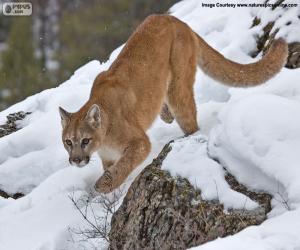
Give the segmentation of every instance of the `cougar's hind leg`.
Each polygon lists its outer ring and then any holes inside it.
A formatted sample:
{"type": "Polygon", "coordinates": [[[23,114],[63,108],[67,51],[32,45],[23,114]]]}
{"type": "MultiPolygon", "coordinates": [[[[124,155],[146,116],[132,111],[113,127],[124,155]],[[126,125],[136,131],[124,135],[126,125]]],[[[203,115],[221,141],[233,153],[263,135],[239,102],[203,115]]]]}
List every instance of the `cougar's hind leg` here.
{"type": "Polygon", "coordinates": [[[164,102],[160,115],[161,119],[165,122],[169,124],[173,122],[174,118],[169,109],[167,104],[165,103],[164,102]]]}
{"type": "Polygon", "coordinates": [[[191,134],[199,130],[196,117],[196,106],[194,98],[193,89],[195,78],[197,58],[196,51],[192,38],[191,38],[186,41],[181,41],[175,42],[171,55],[172,78],[169,85],[168,89],[167,98],[169,106],[177,122],[185,134],[187,135],[191,134]]]}
{"type": "MultiPolygon", "coordinates": [[[[175,85],[169,92],[169,102],[172,110],[174,114],[176,120],[183,132],[187,135],[194,133],[199,129],[198,126],[196,118],[196,107],[193,94],[193,88],[189,89],[181,90],[183,89],[175,85]]],[[[181,83],[176,83],[179,84],[181,83]]]]}

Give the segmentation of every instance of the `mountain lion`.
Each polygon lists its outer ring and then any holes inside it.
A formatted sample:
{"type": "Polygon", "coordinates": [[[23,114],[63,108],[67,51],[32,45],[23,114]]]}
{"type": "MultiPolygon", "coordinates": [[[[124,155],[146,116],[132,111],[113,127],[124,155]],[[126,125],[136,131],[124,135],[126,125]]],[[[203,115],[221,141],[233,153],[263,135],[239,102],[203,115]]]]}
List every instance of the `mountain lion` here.
{"type": "Polygon", "coordinates": [[[164,121],[170,123],[174,118],[186,135],[194,133],[199,129],[196,118],[196,108],[193,93],[193,87],[197,65],[208,75],[214,79],[229,86],[240,87],[256,86],[270,79],[285,65],[288,53],[287,43],[282,39],[275,40],[268,52],[262,59],[257,62],[244,65],[228,60],[210,46],[183,22],[172,16],[166,15],[151,15],[143,22],[130,37],[125,46],[107,71],[101,72],[94,81],[89,99],[76,113],[70,113],[59,107],[63,127],[62,138],[64,146],[69,154],[69,160],[72,165],[82,167],[88,164],[92,153],[97,152],[102,160],[104,172],[95,185],[97,191],[107,193],[120,186],[134,169],[145,160],[150,151],[151,145],[145,132],[150,126],[159,113],[164,121]]]}

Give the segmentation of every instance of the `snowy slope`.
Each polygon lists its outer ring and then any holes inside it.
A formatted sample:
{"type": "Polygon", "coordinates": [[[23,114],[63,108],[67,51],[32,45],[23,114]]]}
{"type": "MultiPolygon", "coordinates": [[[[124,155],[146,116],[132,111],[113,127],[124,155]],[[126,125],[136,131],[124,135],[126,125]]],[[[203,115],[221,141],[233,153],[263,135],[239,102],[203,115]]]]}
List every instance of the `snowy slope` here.
{"type": "MultiPolygon", "coordinates": [[[[253,189],[265,190],[274,194],[273,207],[268,220],[260,226],[248,228],[234,236],[216,240],[196,249],[240,249],[241,243],[245,249],[300,249],[300,206],[299,202],[300,192],[300,170],[297,166],[299,161],[300,127],[300,70],[289,70],[285,69],[278,76],[262,86],[251,89],[228,89],[198,71],[195,87],[198,116],[201,131],[174,144],[174,151],[167,158],[163,167],[174,166],[170,171],[173,175],[178,174],[189,178],[192,184],[203,189],[207,199],[219,198],[227,208],[244,206],[246,197],[231,190],[224,180],[223,168],[209,157],[217,157],[242,183],[253,189]]],[[[56,88],[44,91],[23,101],[0,113],[0,123],[4,122],[6,114],[21,110],[34,112],[22,122],[23,129],[0,140],[0,188],[8,192],[25,192],[26,196],[17,200],[0,198],[0,250],[23,250],[94,249],[103,249],[106,242],[99,240],[91,240],[87,242],[80,242],[78,236],[73,234],[69,229],[88,226],[70,201],[69,196],[83,197],[89,193],[95,181],[103,171],[97,155],[86,168],[80,169],[73,168],[68,165],[66,153],[62,145],[60,135],[61,131],[60,120],[57,110],[59,105],[70,111],[75,111],[87,100],[93,80],[98,73],[108,68],[120,50],[120,47],[112,55],[109,61],[103,64],[93,61],[78,69],[70,79],[56,88]]],[[[186,22],[210,44],[227,57],[238,62],[247,63],[255,60],[247,55],[255,49],[255,38],[267,21],[278,18],[276,25],[281,25],[300,14],[299,7],[286,11],[279,9],[275,12],[262,8],[241,8],[237,9],[225,8],[201,8],[202,0],[185,0],[172,7],[171,12],[176,16],[186,22]],[[249,30],[255,15],[261,17],[262,24],[249,30]]],[[[125,190],[134,178],[152,159],[169,140],[180,137],[182,133],[175,122],[168,126],[158,119],[148,132],[153,148],[149,157],[128,179],[124,186],[125,190]]],[[[290,41],[300,40],[300,23],[298,19],[278,33],[290,41]]],[[[248,199],[245,206],[253,208],[257,205],[248,199]]],[[[99,206],[96,211],[100,217],[103,212],[99,206]]]]}

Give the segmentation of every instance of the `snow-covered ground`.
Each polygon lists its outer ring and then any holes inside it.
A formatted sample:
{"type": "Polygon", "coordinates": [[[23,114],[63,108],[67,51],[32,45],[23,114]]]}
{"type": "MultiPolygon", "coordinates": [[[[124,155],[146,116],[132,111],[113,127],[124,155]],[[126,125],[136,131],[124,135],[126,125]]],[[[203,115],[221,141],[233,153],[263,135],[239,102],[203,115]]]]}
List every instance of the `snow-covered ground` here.
{"type": "MultiPolygon", "coordinates": [[[[194,185],[202,189],[206,199],[219,198],[226,208],[253,208],[258,205],[244,196],[231,190],[225,181],[222,167],[210,158],[216,158],[245,185],[252,189],[268,191],[274,195],[272,202],[273,208],[263,225],[250,227],[235,235],[211,242],[197,248],[202,249],[247,249],[300,249],[300,168],[298,164],[300,157],[299,151],[300,145],[300,70],[283,69],[281,73],[264,85],[249,89],[228,89],[198,71],[195,87],[195,98],[197,103],[200,132],[187,138],[181,139],[173,145],[174,149],[167,158],[163,166],[174,175],[178,174],[188,178],[194,185]]],[[[26,196],[17,200],[0,198],[0,250],[20,250],[103,249],[107,245],[101,239],[81,242],[80,237],[72,232],[79,228],[84,228],[88,226],[70,200],[70,196],[80,199],[89,193],[95,181],[102,173],[101,163],[96,155],[87,168],[78,169],[69,166],[67,154],[61,143],[61,129],[58,106],[62,106],[70,111],[75,111],[87,100],[93,80],[98,73],[108,68],[120,50],[120,48],[113,52],[109,61],[102,64],[97,61],[92,61],[77,70],[71,78],[56,88],[44,91],[23,101],[0,113],[0,123],[4,122],[7,114],[20,110],[34,112],[19,124],[24,128],[0,140],[0,188],[10,193],[23,192],[26,196]]],[[[201,7],[202,3],[215,2],[207,0],[184,0],[171,8],[171,13],[186,22],[211,45],[227,57],[238,62],[247,63],[255,60],[247,55],[255,49],[255,36],[262,33],[262,28],[268,21],[278,18],[275,26],[282,26],[292,20],[292,24],[281,29],[279,36],[283,36],[290,42],[300,40],[300,7],[291,9],[287,11],[280,8],[273,12],[266,8],[211,8],[201,7]],[[262,21],[260,25],[250,29],[254,16],[259,16],[262,21]]],[[[126,190],[135,177],[157,154],[169,140],[181,137],[182,133],[176,123],[167,126],[159,118],[148,132],[153,150],[147,159],[128,179],[122,189],[126,190]]],[[[100,206],[95,205],[95,210],[98,216],[104,213],[100,206]]]]}

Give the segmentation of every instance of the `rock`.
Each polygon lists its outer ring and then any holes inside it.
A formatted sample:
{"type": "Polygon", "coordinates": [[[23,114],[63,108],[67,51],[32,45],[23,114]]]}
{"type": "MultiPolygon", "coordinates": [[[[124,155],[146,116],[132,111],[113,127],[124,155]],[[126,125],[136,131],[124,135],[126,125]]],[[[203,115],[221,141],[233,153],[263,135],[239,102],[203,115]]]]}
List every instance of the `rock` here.
{"type": "Polygon", "coordinates": [[[0,197],[7,198],[5,199],[10,198],[17,199],[23,197],[24,195],[25,194],[19,193],[17,193],[10,195],[4,191],[2,190],[0,190],[0,197]]]}
{"type": "MultiPolygon", "coordinates": [[[[260,52],[266,53],[271,45],[276,35],[279,31],[280,30],[279,28],[273,29],[276,21],[271,21],[266,25],[264,26],[263,30],[263,34],[257,38],[257,50],[254,51],[251,55],[252,57],[256,57],[260,52]]],[[[295,42],[288,44],[289,48],[289,55],[285,67],[292,69],[299,68],[300,66],[300,40],[299,42],[295,42]]],[[[254,27],[260,24],[261,22],[260,18],[255,17],[253,21],[252,27],[254,27]]],[[[275,4],[280,4],[285,2],[285,0],[278,0],[275,4]]],[[[286,24],[287,26],[291,24],[291,22],[287,22],[286,24]]],[[[273,7],[272,10],[274,10],[278,7],[273,7]]]]}
{"type": "MultiPolygon", "coordinates": [[[[13,113],[8,115],[7,117],[7,121],[4,125],[0,125],[0,138],[8,135],[22,128],[18,127],[16,122],[24,119],[27,115],[32,114],[29,112],[25,112],[21,111],[19,112],[13,113]]],[[[2,190],[0,190],[0,197],[17,199],[24,196],[25,195],[21,193],[9,194],[2,190]]]]}
{"type": "Polygon", "coordinates": [[[289,54],[288,61],[286,65],[287,68],[295,69],[296,68],[300,68],[300,42],[296,42],[289,44],[289,54]]]}
{"type": "Polygon", "coordinates": [[[0,125],[0,138],[10,134],[20,129],[19,127],[18,127],[16,122],[24,119],[27,115],[31,114],[31,112],[26,112],[20,111],[20,112],[9,114],[7,117],[7,121],[4,125],[0,125]]]}
{"type": "Polygon", "coordinates": [[[109,235],[110,243],[110,249],[184,249],[199,245],[217,238],[234,234],[251,225],[257,225],[263,222],[266,218],[266,213],[270,211],[270,204],[271,196],[267,194],[250,192],[243,186],[236,181],[233,176],[228,174],[226,178],[231,187],[236,190],[243,193],[259,203],[260,207],[252,211],[240,210],[232,210],[225,212],[222,204],[217,201],[206,201],[202,199],[200,190],[195,190],[193,186],[185,179],[181,178],[174,178],[167,172],[160,169],[162,163],[166,156],[172,149],[169,143],[154,161],[148,166],[143,171],[135,180],[132,184],[120,207],[112,217],[111,230],[109,235]]]}

